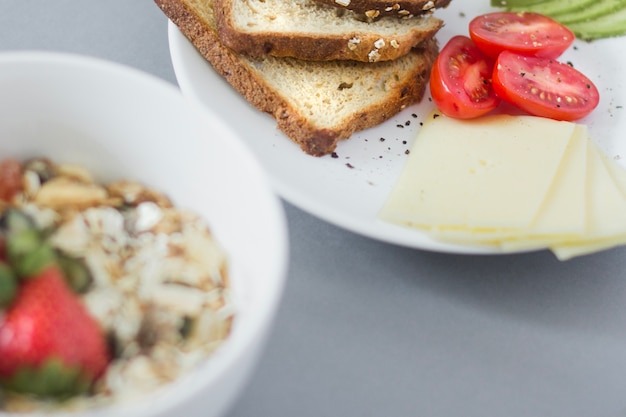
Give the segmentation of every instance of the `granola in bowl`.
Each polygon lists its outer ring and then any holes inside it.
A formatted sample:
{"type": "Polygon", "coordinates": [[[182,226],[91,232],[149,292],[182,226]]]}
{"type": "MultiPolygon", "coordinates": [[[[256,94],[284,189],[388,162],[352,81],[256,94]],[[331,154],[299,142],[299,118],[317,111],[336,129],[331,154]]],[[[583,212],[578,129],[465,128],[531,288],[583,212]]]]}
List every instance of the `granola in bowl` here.
{"type": "MultiPolygon", "coordinates": [[[[140,183],[126,180],[99,185],[83,167],[55,163],[43,157],[23,162],[5,161],[0,164],[0,227],[3,233],[2,263],[11,263],[18,276],[13,297],[0,306],[0,355],[10,342],[8,325],[23,288],[35,281],[31,276],[38,276],[52,262],[101,331],[107,356],[105,369],[94,373],[93,382],[77,394],[44,389],[35,395],[22,385],[0,380],[0,411],[19,412],[64,409],[83,409],[130,399],[155,390],[187,373],[212,354],[229,335],[236,311],[228,277],[228,257],[204,220],[194,213],[174,206],[167,196],[140,183]],[[37,235],[35,247],[21,236],[37,235]],[[22,234],[16,239],[15,227],[22,234]]],[[[0,379],[9,373],[0,364],[0,379]]]]}

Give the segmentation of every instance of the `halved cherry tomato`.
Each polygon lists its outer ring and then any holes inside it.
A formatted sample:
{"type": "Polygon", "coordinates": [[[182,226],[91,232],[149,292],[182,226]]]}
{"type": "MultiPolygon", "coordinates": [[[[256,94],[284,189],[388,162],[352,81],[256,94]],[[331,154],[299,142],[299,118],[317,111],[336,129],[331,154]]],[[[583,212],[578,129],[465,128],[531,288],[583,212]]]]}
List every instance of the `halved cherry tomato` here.
{"type": "Polygon", "coordinates": [[[496,59],[500,52],[507,50],[526,55],[548,58],[557,58],[573,43],[575,36],[573,32],[560,23],[545,15],[527,12],[496,12],[484,14],[475,18],[469,24],[470,36],[478,48],[491,58],[496,59]]]}
{"type": "Polygon", "coordinates": [[[432,98],[441,112],[450,117],[465,119],[478,117],[487,113],[497,107],[500,101],[496,96],[491,85],[491,78],[493,70],[493,62],[480,51],[468,37],[462,36],[455,36],[442,48],[431,71],[430,86],[432,98]]]}
{"type": "Polygon", "coordinates": [[[569,65],[550,59],[525,56],[504,50],[499,56],[494,68],[493,79],[493,87],[497,95],[503,100],[513,104],[530,114],[554,119],[571,121],[579,119],[590,113],[599,104],[599,92],[593,83],[585,76],[569,65]]]}

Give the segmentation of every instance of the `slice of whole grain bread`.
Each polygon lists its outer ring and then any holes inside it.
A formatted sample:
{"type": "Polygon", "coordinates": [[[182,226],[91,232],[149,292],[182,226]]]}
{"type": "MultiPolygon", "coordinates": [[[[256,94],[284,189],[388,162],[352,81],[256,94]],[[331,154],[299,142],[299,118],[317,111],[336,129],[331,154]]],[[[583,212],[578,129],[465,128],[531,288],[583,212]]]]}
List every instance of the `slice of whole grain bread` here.
{"type": "Polygon", "coordinates": [[[277,122],[278,128],[310,155],[321,156],[333,152],[338,142],[349,137],[355,132],[378,124],[388,119],[407,106],[421,100],[438,47],[434,40],[430,40],[398,60],[373,63],[350,61],[307,61],[290,58],[279,58],[268,56],[253,58],[235,52],[221,43],[217,35],[212,0],[154,0],[166,15],[225,79],[256,108],[273,116],[277,122]]]}
{"type": "Polygon", "coordinates": [[[407,15],[403,17],[391,16],[376,18],[371,18],[347,9],[342,9],[314,0],[213,0],[219,37],[223,43],[236,51],[256,56],[265,55],[293,57],[308,60],[354,60],[366,62],[374,62],[395,59],[409,52],[412,47],[434,36],[444,23],[431,14],[417,16],[407,15]]]}
{"type": "Polygon", "coordinates": [[[451,0],[400,0],[396,1],[390,0],[315,0],[333,6],[347,9],[373,17],[384,16],[397,16],[401,17],[411,15],[420,15],[430,13],[436,9],[445,7],[449,4],[451,0]]]}

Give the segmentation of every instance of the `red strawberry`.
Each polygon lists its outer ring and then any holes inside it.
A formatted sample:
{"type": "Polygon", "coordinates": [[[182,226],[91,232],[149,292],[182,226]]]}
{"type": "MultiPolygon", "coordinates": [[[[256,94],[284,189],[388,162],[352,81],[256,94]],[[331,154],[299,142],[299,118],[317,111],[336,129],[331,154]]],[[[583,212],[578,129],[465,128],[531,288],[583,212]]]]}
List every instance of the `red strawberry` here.
{"type": "Polygon", "coordinates": [[[18,391],[44,395],[66,396],[85,391],[93,381],[103,374],[108,364],[107,344],[98,324],[90,315],[71,290],[57,266],[50,265],[37,275],[21,281],[17,295],[2,317],[0,312],[0,383],[9,388],[18,391]]]}

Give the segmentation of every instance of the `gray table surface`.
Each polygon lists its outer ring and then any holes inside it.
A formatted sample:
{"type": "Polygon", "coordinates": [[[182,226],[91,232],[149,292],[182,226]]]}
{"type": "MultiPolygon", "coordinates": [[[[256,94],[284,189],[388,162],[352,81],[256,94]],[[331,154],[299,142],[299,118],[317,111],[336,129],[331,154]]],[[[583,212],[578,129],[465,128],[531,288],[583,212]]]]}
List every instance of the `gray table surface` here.
{"type": "MultiPolygon", "coordinates": [[[[546,252],[507,256],[457,256],[413,250],[377,242],[328,224],[285,202],[291,241],[291,254],[287,285],[269,343],[249,384],[227,415],[231,416],[313,417],[330,416],[425,416],[429,417],[542,416],[626,416],[626,249],[620,248],[562,263],[546,252]]],[[[0,50],[56,50],[94,56],[136,67],[176,84],[168,50],[167,19],[151,0],[0,0],[0,50]]]]}

